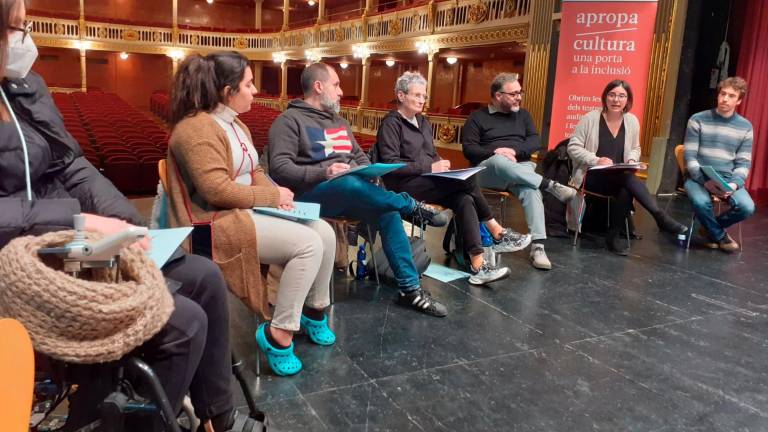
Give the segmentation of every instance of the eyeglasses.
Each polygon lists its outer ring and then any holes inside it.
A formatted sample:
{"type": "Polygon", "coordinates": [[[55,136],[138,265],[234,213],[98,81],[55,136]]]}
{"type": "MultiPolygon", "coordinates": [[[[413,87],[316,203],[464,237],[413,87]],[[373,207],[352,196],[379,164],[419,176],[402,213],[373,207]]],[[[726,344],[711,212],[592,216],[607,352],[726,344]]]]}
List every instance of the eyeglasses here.
{"type": "Polygon", "coordinates": [[[412,97],[415,99],[421,99],[426,102],[428,100],[428,96],[424,94],[416,94],[406,93],[407,95],[412,97]]]}
{"type": "Polygon", "coordinates": [[[500,91],[497,93],[508,95],[514,98],[519,97],[523,97],[525,93],[522,89],[521,91],[517,92],[508,92],[500,91]]]}
{"type": "Polygon", "coordinates": [[[28,21],[24,21],[22,25],[22,27],[13,26],[9,26],[7,27],[11,30],[23,32],[22,41],[23,44],[27,36],[28,35],[32,32],[33,28],[33,23],[28,21]]]}
{"type": "Polygon", "coordinates": [[[628,95],[626,94],[612,93],[608,93],[607,96],[609,98],[619,100],[623,100],[628,98],[628,95]]]}

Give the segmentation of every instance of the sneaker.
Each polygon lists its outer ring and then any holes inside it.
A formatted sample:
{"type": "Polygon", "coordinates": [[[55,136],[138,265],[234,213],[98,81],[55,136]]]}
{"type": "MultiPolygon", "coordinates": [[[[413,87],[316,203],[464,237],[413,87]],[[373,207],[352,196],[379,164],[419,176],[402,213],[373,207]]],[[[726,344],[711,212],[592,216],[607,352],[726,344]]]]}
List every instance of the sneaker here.
{"type": "Polygon", "coordinates": [[[502,231],[500,240],[493,239],[494,245],[492,246],[494,251],[499,253],[514,252],[524,249],[531,243],[531,234],[526,234],[524,235],[507,228],[502,231]]]}
{"type": "Polygon", "coordinates": [[[552,181],[550,185],[545,191],[548,192],[558,199],[561,203],[566,203],[575,197],[577,193],[576,189],[562,184],[555,181],[552,181]]]}
{"type": "Polygon", "coordinates": [[[739,250],[739,244],[732,239],[729,234],[725,233],[727,234],[718,242],[718,248],[724,252],[731,253],[735,252],[739,250]]]}
{"type": "Polygon", "coordinates": [[[447,225],[450,220],[450,212],[448,209],[440,210],[423,202],[417,202],[412,213],[414,221],[417,225],[420,221],[434,227],[441,227],[447,225]]]}
{"type": "Polygon", "coordinates": [[[476,271],[470,267],[472,273],[468,280],[469,283],[475,285],[481,285],[493,282],[508,277],[510,273],[509,267],[498,267],[492,266],[485,261],[481,266],[479,270],[476,271]]]}
{"type": "Polygon", "coordinates": [[[543,244],[534,243],[531,248],[530,255],[530,259],[533,267],[539,269],[545,270],[549,270],[553,267],[545,252],[543,244]]]}
{"type": "Polygon", "coordinates": [[[442,303],[431,297],[429,291],[419,288],[415,290],[407,293],[400,293],[397,300],[397,304],[415,309],[426,314],[438,317],[443,317],[447,316],[447,308],[442,303]]]}

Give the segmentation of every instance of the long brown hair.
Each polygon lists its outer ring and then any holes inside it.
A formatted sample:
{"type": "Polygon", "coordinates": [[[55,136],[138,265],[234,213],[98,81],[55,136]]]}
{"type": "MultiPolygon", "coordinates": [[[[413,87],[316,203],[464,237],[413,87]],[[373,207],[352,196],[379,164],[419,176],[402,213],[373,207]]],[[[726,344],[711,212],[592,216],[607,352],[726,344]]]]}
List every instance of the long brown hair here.
{"type": "Polygon", "coordinates": [[[218,104],[223,102],[225,88],[230,87],[231,94],[236,94],[248,66],[248,60],[242,54],[232,51],[210,53],[206,56],[195,54],[188,57],[181,63],[175,77],[171,94],[171,106],[169,118],[169,122],[173,126],[188,116],[192,116],[200,112],[212,112],[218,104]]]}

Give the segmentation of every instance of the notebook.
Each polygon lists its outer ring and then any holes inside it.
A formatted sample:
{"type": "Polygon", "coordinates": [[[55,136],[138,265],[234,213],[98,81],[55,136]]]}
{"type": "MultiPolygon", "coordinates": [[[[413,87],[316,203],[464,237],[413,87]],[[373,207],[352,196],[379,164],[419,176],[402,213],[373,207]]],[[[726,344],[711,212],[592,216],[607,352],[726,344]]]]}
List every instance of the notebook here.
{"type": "Polygon", "coordinates": [[[366,178],[373,178],[380,177],[390,172],[406,166],[405,163],[377,163],[366,166],[358,166],[338,174],[327,181],[332,181],[347,175],[354,175],[366,178]]]}
{"type": "Polygon", "coordinates": [[[154,261],[158,268],[162,268],[175,251],[194,229],[191,227],[180,227],[182,228],[160,229],[155,229],[149,230],[149,234],[151,247],[148,253],[149,258],[154,261]]]}
{"type": "Polygon", "coordinates": [[[301,222],[306,221],[315,221],[320,219],[320,204],[316,203],[294,201],[294,208],[291,210],[283,210],[278,208],[268,207],[255,207],[252,209],[256,212],[285,219],[301,222]]]}
{"type": "Polygon", "coordinates": [[[461,180],[465,180],[474,175],[480,171],[486,168],[484,167],[475,167],[471,168],[451,170],[437,173],[429,173],[421,174],[424,176],[433,176],[461,180]]]}
{"type": "Polygon", "coordinates": [[[715,181],[723,191],[728,192],[733,192],[734,190],[720,175],[713,167],[708,165],[701,166],[702,171],[708,179],[715,181]]]}

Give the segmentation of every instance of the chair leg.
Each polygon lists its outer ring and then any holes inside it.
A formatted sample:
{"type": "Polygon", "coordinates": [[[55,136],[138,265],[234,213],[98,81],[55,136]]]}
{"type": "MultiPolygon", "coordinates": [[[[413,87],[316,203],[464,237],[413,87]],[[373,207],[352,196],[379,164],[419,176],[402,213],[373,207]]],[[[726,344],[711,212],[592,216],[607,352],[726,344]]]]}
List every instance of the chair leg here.
{"type": "Polygon", "coordinates": [[[335,273],[336,269],[334,265],[334,269],[332,271],[329,289],[329,300],[331,305],[335,303],[335,273]]]}
{"type": "Polygon", "coordinates": [[[687,241],[686,250],[689,250],[692,237],[693,237],[695,220],[695,213],[691,213],[691,219],[688,237],[687,241]]]}
{"type": "Polygon", "coordinates": [[[743,240],[742,227],[742,223],[740,222],[736,225],[738,225],[739,237],[740,252],[743,252],[744,245],[743,240]]]}
{"type": "Polygon", "coordinates": [[[503,227],[504,223],[506,215],[506,198],[504,195],[500,195],[500,214],[501,220],[500,222],[503,227]]]}
{"type": "MultiPolygon", "coordinates": [[[[260,375],[260,365],[261,361],[260,348],[256,347],[255,351],[256,355],[256,368],[255,373],[258,378],[260,375]]],[[[258,314],[254,314],[254,319],[256,326],[257,330],[260,323],[260,318],[258,314]]]]}
{"type": "Polygon", "coordinates": [[[578,222],[577,223],[577,228],[575,232],[574,238],[572,246],[576,246],[579,234],[582,226],[584,206],[585,206],[585,199],[583,195],[581,200],[577,217],[578,222]]]}
{"type": "Polygon", "coordinates": [[[366,227],[368,231],[368,236],[370,240],[369,245],[371,254],[371,258],[373,263],[376,282],[377,286],[380,285],[379,275],[378,271],[378,267],[374,251],[374,240],[370,226],[366,224],[366,227]]]}
{"type": "Polygon", "coordinates": [[[628,247],[629,250],[631,247],[630,233],[629,226],[629,218],[625,218],[625,224],[626,236],[628,247]]]}

